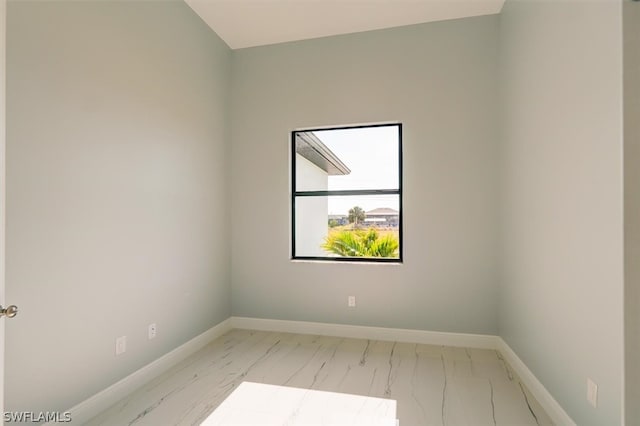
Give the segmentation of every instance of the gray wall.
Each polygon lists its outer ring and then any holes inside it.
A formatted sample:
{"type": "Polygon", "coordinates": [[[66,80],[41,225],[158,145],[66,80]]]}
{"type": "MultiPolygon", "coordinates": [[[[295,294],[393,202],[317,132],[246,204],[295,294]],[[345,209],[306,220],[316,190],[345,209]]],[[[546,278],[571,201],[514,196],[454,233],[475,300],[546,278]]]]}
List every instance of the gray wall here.
{"type": "Polygon", "coordinates": [[[20,306],[21,314],[7,327],[6,376],[6,409],[41,411],[69,408],[230,316],[227,153],[227,110],[231,50],[182,2],[10,2],[8,6],[7,111],[7,299],[20,306]],[[127,353],[114,357],[115,337],[128,335],[127,353]],[[158,334],[155,340],[147,341],[147,324],[157,322],[158,334]]]}
{"type": "Polygon", "coordinates": [[[640,424],[640,365],[638,361],[640,357],[640,194],[640,3],[625,1],[623,5],[624,69],[624,190],[625,216],[625,391],[625,404],[626,424],[633,425],[640,424]]]}
{"type": "Polygon", "coordinates": [[[501,14],[501,82],[504,110],[502,116],[504,174],[502,178],[504,238],[502,257],[504,269],[500,297],[500,334],[569,414],[580,425],[615,425],[621,423],[623,329],[622,92],[622,29],[621,2],[597,1],[507,1],[501,14]],[[586,401],[586,381],[589,376],[599,385],[599,406],[595,410],[586,401]]]}
{"type": "Polygon", "coordinates": [[[488,16],[268,46],[234,51],[232,85],[232,247],[233,315],[241,316],[474,333],[497,333],[497,181],[498,149],[496,129],[497,16],[488,16]],[[369,123],[396,120],[404,123],[404,231],[405,261],[403,265],[315,263],[290,261],[290,215],[289,132],[294,129],[319,126],[369,123]],[[357,296],[358,308],[347,309],[347,295],[357,296]]]}

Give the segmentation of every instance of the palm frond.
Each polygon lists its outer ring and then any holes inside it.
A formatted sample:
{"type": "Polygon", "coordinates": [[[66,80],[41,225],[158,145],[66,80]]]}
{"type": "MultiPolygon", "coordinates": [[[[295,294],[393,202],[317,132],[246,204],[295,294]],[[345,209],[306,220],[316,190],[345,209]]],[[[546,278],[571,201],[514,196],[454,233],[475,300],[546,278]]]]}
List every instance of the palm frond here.
{"type": "Polygon", "coordinates": [[[375,229],[369,229],[368,231],[358,230],[344,230],[332,232],[326,237],[322,247],[327,252],[347,257],[398,257],[399,241],[393,234],[388,234],[381,237],[375,229]]]}

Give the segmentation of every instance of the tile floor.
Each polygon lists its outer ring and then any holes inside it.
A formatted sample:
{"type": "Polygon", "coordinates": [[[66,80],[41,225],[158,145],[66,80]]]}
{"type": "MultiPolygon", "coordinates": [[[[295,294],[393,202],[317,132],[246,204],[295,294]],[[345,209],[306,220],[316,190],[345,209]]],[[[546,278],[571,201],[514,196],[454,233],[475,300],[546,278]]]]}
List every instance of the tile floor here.
{"type": "Polygon", "coordinates": [[[397,403],[397,417],[401,426],[441,425],[495,426],[551,425],[552,421],[497,351],[394,342],[245,330],[232,330],[94,418],[87,425],[200,425],[243,381],[392,399],[397,403]]]}

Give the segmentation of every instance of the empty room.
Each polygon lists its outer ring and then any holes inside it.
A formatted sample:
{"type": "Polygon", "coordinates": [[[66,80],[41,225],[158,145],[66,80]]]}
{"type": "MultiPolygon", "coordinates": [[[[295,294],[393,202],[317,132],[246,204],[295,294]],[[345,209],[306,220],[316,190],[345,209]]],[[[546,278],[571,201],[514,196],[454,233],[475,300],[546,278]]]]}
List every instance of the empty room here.
{"type": "Polygon", "coordinates": [[[3,424],[142,425],[392,425],[397,426],[640,425],[640,77],[640,0],[0,0],[0,404],[3,424]]]}

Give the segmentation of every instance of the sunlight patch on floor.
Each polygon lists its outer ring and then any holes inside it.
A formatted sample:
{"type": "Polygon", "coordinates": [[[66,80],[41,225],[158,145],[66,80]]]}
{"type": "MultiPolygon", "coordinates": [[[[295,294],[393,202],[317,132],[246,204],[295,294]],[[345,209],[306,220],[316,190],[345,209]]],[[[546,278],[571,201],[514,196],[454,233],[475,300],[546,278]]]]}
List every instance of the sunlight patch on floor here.
{"type": "Polygon", "coordinates": [[[340,393],[313,390],[249,382],[242,382],[200,426],[234,426],[247,425],[278,426],[286,425],[325,426],[397,426],[395,400],[340,393]]]}

